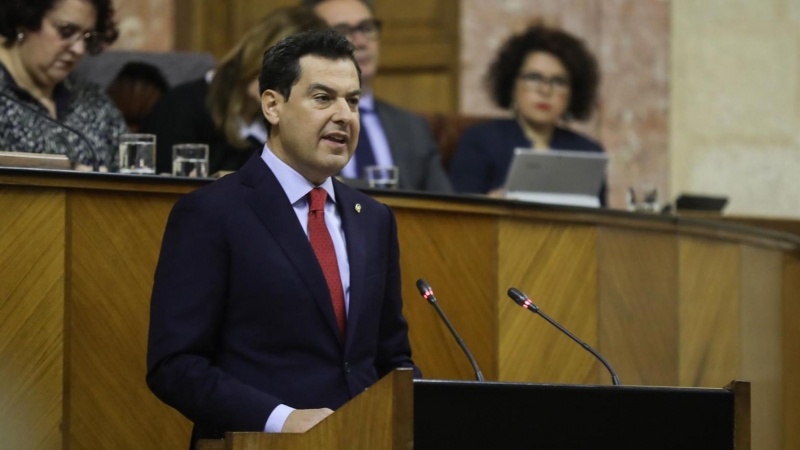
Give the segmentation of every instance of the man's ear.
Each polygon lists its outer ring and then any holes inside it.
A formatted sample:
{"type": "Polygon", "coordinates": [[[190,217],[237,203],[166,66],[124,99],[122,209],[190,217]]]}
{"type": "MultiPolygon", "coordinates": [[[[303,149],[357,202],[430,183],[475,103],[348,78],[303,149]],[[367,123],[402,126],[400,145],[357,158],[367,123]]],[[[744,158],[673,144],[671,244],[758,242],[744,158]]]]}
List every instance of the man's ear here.
{"type": "Polygon", "coordinates": [[[282,95],[276,91],[268,89],[261,94],[261,102],[262,112],[267,121],[273,126],[277,125],[279,123],[283,102],[284,104],[284,99],[282,95]]]}

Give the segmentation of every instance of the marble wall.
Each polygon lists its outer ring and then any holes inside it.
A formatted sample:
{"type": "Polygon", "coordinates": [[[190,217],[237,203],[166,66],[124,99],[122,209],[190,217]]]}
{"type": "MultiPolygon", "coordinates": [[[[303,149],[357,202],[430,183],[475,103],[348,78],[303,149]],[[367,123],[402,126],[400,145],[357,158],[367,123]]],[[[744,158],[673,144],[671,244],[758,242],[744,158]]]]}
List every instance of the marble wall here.
{"type": "Polygon", "coordinates": [[[599,106],[593,118],[585,124],[578,124],[576,128],[602,142],[610,156],[609,179],[609,202],[612,207],[621,208],[625,205],[624,194],[627,186],[653,186],[658,188],[663,199],[668,197],[669,169],[668,137],[670,8],[668,2],[661,0],[462,0],[460,109],[463,114],[491,116],[500,116],[508,114],[493,106],[484,89],[483,77],[497,49],[509,35],[523,29],[532,21],[543,20],[548,24],[560,26],[583,39],[598,58],[602,72],[599,106]]]}
{"type": "Polygon", "coordinates": [[[800,0],[672,0],[673,31],[670,154],[672,163],[671,180],[674,192],[700,192],[730,196],[729,214],[800,217],[800,70],[800,0]]]}
{"type": "Polygon", "coordinates": [[[174,8],[175,0],[114,0],[117,21],[120,32],[119,38],[110,49],[115,50],[128,50],[161,52],[174,50],[174,33],[175,25],[174,8]]]}

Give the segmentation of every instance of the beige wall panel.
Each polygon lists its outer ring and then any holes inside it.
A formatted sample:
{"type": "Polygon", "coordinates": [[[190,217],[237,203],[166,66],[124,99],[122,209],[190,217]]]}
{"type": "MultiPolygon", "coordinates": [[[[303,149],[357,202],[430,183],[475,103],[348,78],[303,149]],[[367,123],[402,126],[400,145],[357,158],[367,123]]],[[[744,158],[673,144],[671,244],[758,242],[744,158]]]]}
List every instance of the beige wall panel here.
{"type": "Polygon", "coordinates": [[[0,323],[0,447],[11,449],[62,449],[62,439],[59,426],[62,419],[64,283],[65,221],[65,196],[63,191],[19,189],[2,186],[0,190],[0,256],[0,323]]]}
{"type": "Polygon", "coordinates": [[[679,244],[680,376],[680,386],[722,387],[737,377],[741,365],[740,350],[740,282],[739,245],[681,236],[679,244]]]}
{"type": "Polygon", "coordinates": [[[76,192],[71,194],[72,246],[72,321],[68,329],[71,351],[70,387],[71,449],[167,449],[186,448],[189,439],[190,423],[155,397],[145,384],[147,338],[149,322],[149,305],[154,273],[168,214],[177,197],[170,195],[148,195],[76,192]],[[115,286],[113,291],[108,291],[107,286],[115,286]]]}
{"type": "Polygon", "coordinates": [[[605,381],[598,378],[597,362],[590,354],[542,318],[534,315],[515,304],[507,295],[507,290],[513,286],[524,292],[548,315],[592,346],[597,346],[596,232],[593,227],[552,224],[508,219],[501,222],[499,236],[499,282],[497,287],[499,351],[499,380],[505,381],[551,382],[560,383],[596,383],[605,381]]]}
{"type": "Polygon", "coordinates": [[[374,83],[374,89],[377,97],[394,104],[418,112],[452,112],[455,108],[455,100],[451,92],[453,83],[452,77],[447,72],[384,72],[377,77],[374,83]]]}
{"type": "Polygon", "coordinates": [[[471,215],[466,221],[464,214],[444,213],[394,208],[397,219],[401,258],[401,268],[403,283],[404,314],[409,324],[409,331],[414,361],[421,369],[425,378],[458,379],[474,379],[474,373],[467,359],[431,305],[421,298],[415,285],[417,279],[425,278],[433,288],[441,307],[472,352],[486,379],[496,379],[495,358],[496,344],[494,298],[496,294],[496,218],[471,215]]]}
{"type": "MultiPolygon", "coordinates": [[[[598,263],[599,349],[616,371],[624,384],[672,386],[679,384],[678,373],[679,356],[678,341],[677,266],[678,260],[675,236],[670,234],[607,228],[599,228],[598,233],[598,263]]],[[[603,380],[608,380],[604,373],[603,380]]]]}
{"type": "Polygon", "coordinates": [[[733,214],[793,217],[800,216],[797,205],[800,200],[800,142],[797,131],[800,126],[800,29],[797,25],[797,0],[708,0],[674,0],[670,2],[672,16],[670,113],[670,177],[673,196],[685,192],[725,195],[731,199],[727,211],[733,214]]]}
{"type": "Polygon", "coordinates": [[[800,327],[797,322],[800,317],[800,253],[783,255],[783,281],[782,298],[783,326],[782,330],[783,348],[783,381],[784,449],[787,450],[800,448],[800,406],[800,327]]]}
{"type": "Polygon", "coordinates": [[[762,249],[742,245],[741,250],[741,366],[740,379],[751,381],[751,429],[753,442],[757,444],[757,448],[777,450],[781,448],[783,426],[782,421],[782,323],[781,305],[782,255],[779,251],[762,249]]]}

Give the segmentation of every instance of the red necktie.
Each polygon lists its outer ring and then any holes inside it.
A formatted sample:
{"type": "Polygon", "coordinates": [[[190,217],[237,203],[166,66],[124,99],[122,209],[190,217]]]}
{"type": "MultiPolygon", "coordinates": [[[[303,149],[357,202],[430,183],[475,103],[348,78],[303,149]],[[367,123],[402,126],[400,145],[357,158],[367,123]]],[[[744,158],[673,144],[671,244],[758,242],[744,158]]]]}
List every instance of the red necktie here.
{"type": "Polygon", "coordinates": [[[335,248],[324,218],[324,208],[327,196],[327,192],[322,188],[316,186],[309,194],[309,208],[308,231],[310,242],[322,269],[329,289],[336,318],[343,338],[345,334],[346,315],[344,295],[335,248]]]}

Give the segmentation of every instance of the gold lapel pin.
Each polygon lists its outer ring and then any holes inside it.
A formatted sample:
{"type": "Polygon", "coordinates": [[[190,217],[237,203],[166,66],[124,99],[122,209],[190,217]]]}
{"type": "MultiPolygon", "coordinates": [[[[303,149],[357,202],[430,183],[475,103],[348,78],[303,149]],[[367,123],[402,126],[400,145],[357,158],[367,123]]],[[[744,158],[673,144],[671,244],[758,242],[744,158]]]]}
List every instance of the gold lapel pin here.
{"type": "Polygon", "coordinates": [[[361,206],[358,202],[355,206],[355,209],[357,213],[360,213],[361,211],[361,206]]]}

